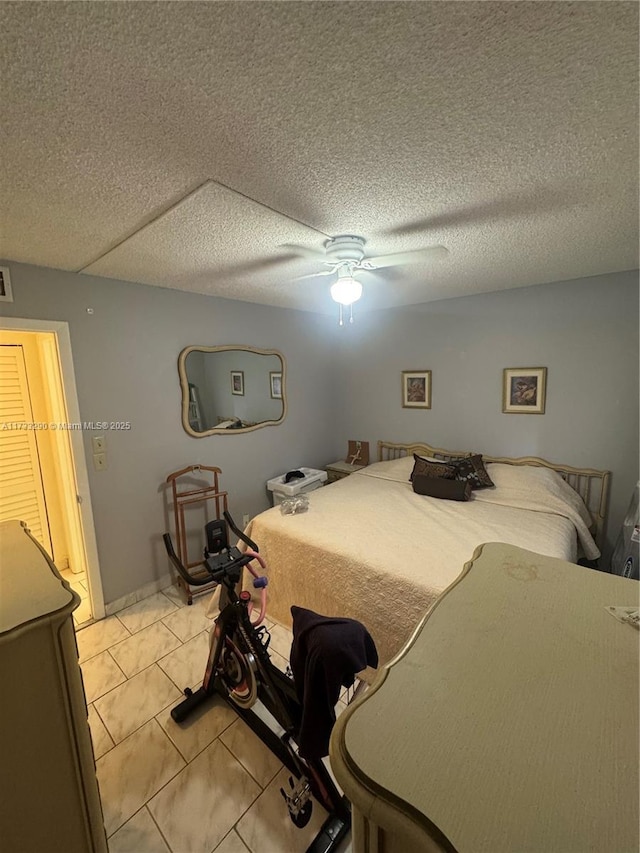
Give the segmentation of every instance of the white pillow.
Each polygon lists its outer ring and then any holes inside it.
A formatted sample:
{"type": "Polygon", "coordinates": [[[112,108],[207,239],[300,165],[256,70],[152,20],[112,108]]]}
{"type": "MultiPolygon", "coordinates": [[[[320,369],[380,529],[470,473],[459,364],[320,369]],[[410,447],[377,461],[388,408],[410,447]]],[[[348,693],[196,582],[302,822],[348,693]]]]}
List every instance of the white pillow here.
{"type": "Polygon", "coordinates": [[[509,498],[513,499],[527,493],[538,494],[545,493],[566,503],[577,513],[588,528],[592,525],[593,521],[588,510],[579,494],[554,470],[543,467],[527,465],[511,465],[503,463],[487,463],[486,468],[496,487],[496,496],[499,500],[503,498],[509,498]]]}
{"type": "Polygon", "coordinates": [[[414,461],[413,456],[408,456],[397,459],[384,461],[375,463],[363,468],[357,474],[400,482],[404,482],[409,483],[409,478],[413,469],[414,461]]]}

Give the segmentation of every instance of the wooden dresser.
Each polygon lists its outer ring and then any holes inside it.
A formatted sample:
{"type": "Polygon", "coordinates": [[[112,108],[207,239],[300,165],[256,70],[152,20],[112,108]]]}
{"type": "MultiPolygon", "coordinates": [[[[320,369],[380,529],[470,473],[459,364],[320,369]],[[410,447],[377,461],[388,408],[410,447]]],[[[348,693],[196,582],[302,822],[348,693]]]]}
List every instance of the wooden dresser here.
{"type": "Polygon", "coordinates": [[[0,522],[0,675],[2,687],[0,706],[0,751],[2,771],[2,795],[0,799],[0,846],[9,853],[105,853],[107,848],[83,687],[71,614],[81,601],[60,577],[46,554],[19,521],[0,522]]]}
{"type": "Polygon", "coordinates": [[[371,690],[339,717],[331,740],[331,764],[337,778],[353,805],[353,853],[412,853],[453,850],[464,853],[630,853],[639,847],[639,630],[615,619],[607,606],[638,606],[639,583],[501,544],[482,545],[456,582],[438,599],[396,660],[380,672],[371,690]]]}

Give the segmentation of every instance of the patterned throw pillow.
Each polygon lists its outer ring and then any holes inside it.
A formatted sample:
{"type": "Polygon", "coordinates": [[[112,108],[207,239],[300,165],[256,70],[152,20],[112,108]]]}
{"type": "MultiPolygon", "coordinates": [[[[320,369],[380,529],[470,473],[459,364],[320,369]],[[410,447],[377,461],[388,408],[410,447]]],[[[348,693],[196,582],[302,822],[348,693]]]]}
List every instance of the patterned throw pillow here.
{"type": "Polygon", "coordinates": [[[413,489],[416,494],[447,500],[466,501],[470,500],[472,492],[471,484],[467,482],[448,479],[427,477],[416,475],[413,480],[413,489]]]}
{"type": "Polygon", "coordinates": [[[489,476],[484,465],[481,454],[473,454],[456,462],[454,466],[454,473],[453,478],[460,481],[468,482],[473,490],[482,489],[495,486],[493,482],[489,476]]]}
{"type": "Polygon", "coordinates": [[[413,481],[414,476],[422,476],[430,478],[456,479],[456,468],[453,464],[437,461],[432,461],[424,458],[414,453],[414,467],[409,480],[413,481]]]}

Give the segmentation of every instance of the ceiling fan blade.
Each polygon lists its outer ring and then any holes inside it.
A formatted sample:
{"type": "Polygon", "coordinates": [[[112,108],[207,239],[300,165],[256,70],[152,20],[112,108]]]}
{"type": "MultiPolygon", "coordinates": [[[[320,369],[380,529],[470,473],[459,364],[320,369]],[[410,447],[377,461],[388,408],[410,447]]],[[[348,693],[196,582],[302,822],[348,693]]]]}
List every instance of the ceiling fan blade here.
{"type": "Polygon", "coordinates": [[[219,269],[217,272],[221,275],[237,276],[262,271],[296,259],[296,255],[290,253],[268,258],[263,258],[241,264],[219,269]]]}
{"type": "Polygon", "coordinates": [[[334,269],[330,270],[325,270],[319,271],[301,276],[296,277],[291,280],[297,281],[309,279],[314,278],[321,276],[325,276],[334,274],[334,269]]]}
{"type": "Polygon", "coordinates": [[[293,254],[300,257],[309,258],[316,260],[321,259],[326,261],[326,253],[324,249],[320,250],[313,249],[305,246],[292,244],[284,244],[278,247],[284,249],[293,254]]]}
{"type": "Polygon", "coordinates": [[[427,230],[435,230],[453,227],[458,228],[468,225],[477,225],[487,222],[496,222],[526,216],[541,216],[563,210],[574,206],[587,196],[583,186],[578,187],[567,181],[552,185],[540,186],[529,192],[522,190],[512,191],[496,198],[476,203],[450,208],[418,220],[388,229],[384,233],[395,236],[412,234],[427,230]]]}
{"type": "Polygon", "coordinates": [[[380,268],[405,264],[419,263],[423,261],[437,258],[444,257],[448,254],[448,250],[442,246],[435,246],[406,252],[393,253],[364,259],[376,268],[380,268]]]}

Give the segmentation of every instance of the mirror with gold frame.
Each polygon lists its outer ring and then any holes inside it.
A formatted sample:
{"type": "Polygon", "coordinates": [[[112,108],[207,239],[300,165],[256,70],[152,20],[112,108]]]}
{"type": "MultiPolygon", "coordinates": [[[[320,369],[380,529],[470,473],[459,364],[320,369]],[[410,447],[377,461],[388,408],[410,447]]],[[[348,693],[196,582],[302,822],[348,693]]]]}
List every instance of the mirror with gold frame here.
{"type": "Polygon", "coordinates": [[[284,357],[279,351],[262,349],[240,345],[223,346],[189,346],[180,352],[178,366],[182,395],[182,423],[186,432],[193,437],[202,437],[210,435],[242,433],[281,423],[286,415],[286,365],[284,357]]]}

